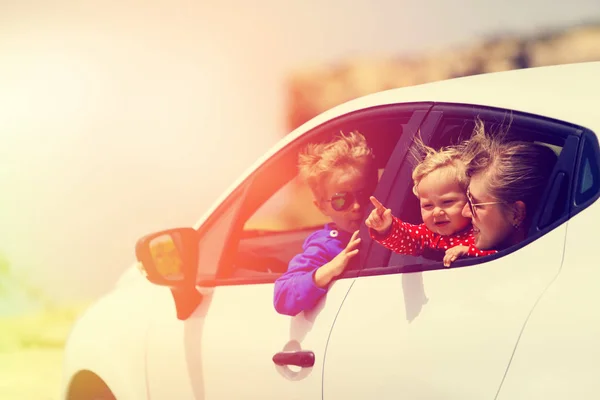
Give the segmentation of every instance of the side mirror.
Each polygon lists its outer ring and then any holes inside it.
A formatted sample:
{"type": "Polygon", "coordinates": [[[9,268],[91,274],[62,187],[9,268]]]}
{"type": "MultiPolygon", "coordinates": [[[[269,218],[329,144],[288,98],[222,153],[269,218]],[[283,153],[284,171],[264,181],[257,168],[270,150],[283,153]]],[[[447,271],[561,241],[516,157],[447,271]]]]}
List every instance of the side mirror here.
{"type": "Polygon", "coordinates": [[[198,254],[198,232],[192,228],[176,228],[150,234],[139,239],[135,248],[136,256],[142,270],[148,280],[157,285],[183,289],[195,287],[196,281],[198,254]]]}
{"type": "Polygon", "coordinates": [[[175,304],[178,319],[185,320],[190,317],[202,300],[202,295],[196,289],[196,278],[198,266],[198,258],[199,236],[197,231],[192,228],[175,228],[147,235],[137,241],[135,250],[141,271],[151,283],[170,288],[175,304]]]}

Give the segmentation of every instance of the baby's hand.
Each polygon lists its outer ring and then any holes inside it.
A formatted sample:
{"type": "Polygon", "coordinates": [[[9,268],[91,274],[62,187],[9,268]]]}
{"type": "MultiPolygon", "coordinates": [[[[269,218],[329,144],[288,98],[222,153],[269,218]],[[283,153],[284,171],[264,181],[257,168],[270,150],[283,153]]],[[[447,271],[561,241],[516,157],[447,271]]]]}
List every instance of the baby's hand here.
{"type": "Polygon", "coordinates": [[[393,219],[391,209],[386,209],[375,197],[371,196],[370,199],[372,203],[375,207],[366,220],[365,223],[368,227],[376,231],[381,235],[385,234],[389,229],[392,223],[393,219]]]}
{"type": "Polygon", "coordinates": [[[449,267],[451,263],[455,261],[460,257],[466,254],[467,254],[469,247],[467,246],[459,245],[457,246],[456,246],[446,250],[445,255],[443,261],[443,263],[445,267],[449,267]]]}

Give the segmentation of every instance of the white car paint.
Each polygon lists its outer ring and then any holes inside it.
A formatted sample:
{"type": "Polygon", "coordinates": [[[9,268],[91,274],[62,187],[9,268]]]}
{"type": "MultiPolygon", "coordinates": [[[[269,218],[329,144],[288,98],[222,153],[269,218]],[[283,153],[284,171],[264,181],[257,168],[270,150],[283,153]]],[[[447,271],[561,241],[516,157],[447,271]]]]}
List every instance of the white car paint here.
{"type": "Polygon", "coordinates": [[[501,258],[473,267],[458,268],[454,270],[385,275],[361,278],[356,280],[341,310],[332,333],[325,370],[324,399],[365,399],[375,391],[378,399],[396,399],[400,393],[410,399],[491,399],[495,396],[522,328],[530,311],[543,292],[556,277],[561,267],[566,228],[564,224],[547,234],[540,240],[501,258]]]}
{"type": "Polygon", "coordinates": [[[332,286],[325,302],[316,309],[293,318],[277,314],[273,307],[273,284],[257,285],[225,286],[216,288],[206,297],[190,319],[182,322],[174,318],[172,300],[166,295],[161,307],[155,310],[148,339],[148,386],[153,399],[233,399],[252,398],[273,399],[277,398],[298,399],[320,398],[325,349],[331,325],[352,280],[339,280],[332,286]],[[287,350],[300,350],[300,342],[302,348],[312,350],[315,354],[315,367],[308,369],[274,365],[271,359],[275,353],[287,350]],[[165,364],[165,360],[172,360],[176,363],[165,364]],[[165,338],[169,338],[169,345],[165,347],[165,338]]]}
{"type": "Polygon", "coordinates": [[[562,269],[555,282],[550,286],[532,314],[523,333],[498,400],[540,398],[551,399],[578,398],[597,398],[600,392],[600,381],[597,376],[600,371],[600,313],[598,309],[598,286],[600,282],[600,268],[597,227],[600,220],[600,202],[597,201],[581,213],[569,219],[564,262],[562,269]]]}
{"type": "MultiPolygon", "coordinates": [[[[480,266],[411,274],[400,274],[346,279],[335,282],[319,310],[290,317],[279,315],[272,309],[273,284],[202,288],[206,298],[188,321],[178,321],[169,289],[153,286],[140,275],[122,279],[112,292],[100,299],[76,322],[65,349],[63,399],[74,376],[83,369],[100,376],[119,400],[133,399],[318,398],[328,399],[384,397],[469,399],[495,397],[508,363],[511,362],[499,399],[530,398],[562,399],[567,395],[600,394],[595,378],[600,368],[597,346],[588,346],[600,337],[600,314],[594,311],[598,278],[594,229],[586,226],[586,221],[600,221],[600,205],[596,203],[571,220],[518,251],[480,266]],[[275,366],[269,358],[295,340],[318,355],[314,369],[297,371],[275,366]],[[564,337],[572,338],[573,347],[564,349],[564,337]],[[417,312],[419,318],[406,319],[417,312]],[[527,328],[518,340],[524,324],[527,328]],[[561,270],[563,252],[565,267],[561,270]]],[[[350,101],[318,116],[292,132],[262,157],[201,217],[195,227],[200,227],[224,199],[258,166],[311,129],[335,117],[373,106],[403,102],[436,101],[500,107],[561,119],[600,132],[600,115],[597,111],[600,88],[600,62],[488,74],[387,91],[350,101]]]]}
{"type": "Polygon", "coordinates": [[[130,280],[127,285],[112,291],[100,299],[87,310],[76,323],[69,336],[65,349],[62,394],[61,398],[66,398],[67,391],[72,378],[80,371],[92,371],[106,382],[110,382],[110,388],[118,399],[142,399],[147,398],[145,375],[146,334],[151,316],[153,299],[157,299],[165,292],[164,288],[154,286],[145,280],[139,272],[140,279],[130,280]]]}

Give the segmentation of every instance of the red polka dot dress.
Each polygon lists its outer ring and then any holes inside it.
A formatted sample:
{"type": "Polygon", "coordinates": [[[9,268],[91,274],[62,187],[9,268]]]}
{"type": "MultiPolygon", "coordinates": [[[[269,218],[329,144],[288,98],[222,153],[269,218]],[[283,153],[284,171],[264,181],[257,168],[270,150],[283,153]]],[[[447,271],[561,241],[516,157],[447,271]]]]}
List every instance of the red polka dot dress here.
{"type": "Polygon", "coordinates": [[[444,250],[460,245],[468,247],[467,255],[474,257],[495,254],[497,250],[480,250],[475,247],[472,226],[456,234],[448,236],[439,235],[427,228],[425,224],[415,225],[403,222],[396,217],[393,217],[392,227],[387,235],[380,235],[374,230],[370,228],[370,234],[373,239],[385,247],[397,253],[411,255],[420,255],[425,248],[444,250]]]}

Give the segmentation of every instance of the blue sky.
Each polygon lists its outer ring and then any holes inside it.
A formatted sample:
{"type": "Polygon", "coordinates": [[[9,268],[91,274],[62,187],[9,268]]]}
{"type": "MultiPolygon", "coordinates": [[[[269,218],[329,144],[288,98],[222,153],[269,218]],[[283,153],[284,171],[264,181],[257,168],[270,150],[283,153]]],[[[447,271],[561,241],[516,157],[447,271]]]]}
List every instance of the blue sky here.
{"type": "Polygon", "coordinates": [[[0,3],[0,190],[0,250],[7,255],[15,267],[58,298],[72,298],[103,293],[133,260],[133,247],[138,237],[156,229],[193,224],[211,202],[250,164],[284,134],[284,79],[290,71],[356,56],[418,54],[465,45],[499,33],[530,34],[555,27],[600,20],[600,3],[596,0],[573,0],[568,3],[541,1],[340,1],[204,1],[199,4],[179,0],[138,3],[107,1],[100,5],[38,0],[15,4],[0,3]]]}

